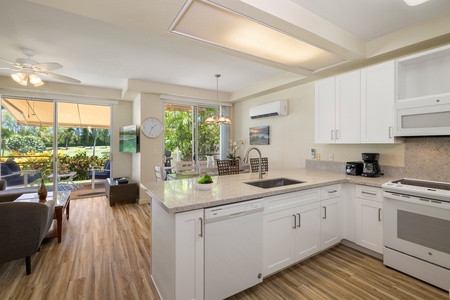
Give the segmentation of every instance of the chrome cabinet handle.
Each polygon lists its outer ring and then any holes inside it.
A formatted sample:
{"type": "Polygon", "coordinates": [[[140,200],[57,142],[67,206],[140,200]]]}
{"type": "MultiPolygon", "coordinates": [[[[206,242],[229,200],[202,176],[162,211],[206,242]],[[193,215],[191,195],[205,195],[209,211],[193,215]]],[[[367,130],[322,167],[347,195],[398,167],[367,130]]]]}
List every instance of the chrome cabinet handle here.
{"type": "Polygon", "coordinates": [[[330,193],[328,194],[335,193],[337,192],[337,190],[331,190],[327,192],[330,193]]]}
{"type": "Polygon", "coordinates": [[[382,221],[381,218],[381,208],[379,208],[378,211],[378,221],[382,221]]]}
{"type": "Polygon", "coordinates": [[[367,191],[363,191],[360,193],[372,196],[376,196],[378,194],[374,193],[366,192],[367,191]]]}
{"type": "Polygon", "coordinates": [[[292,215],[294,218],[294,226],[292,228],[296,229],[297,225],[297,220],[295,215],[294,214],[292,215]]]}
{"type": "Polygon", "coordinates": [[[331,130],[331,140],[334,140],[334,135],[333,137],[334,130],[331,130]]]}
{"type": "Polygon", "coordinates": [[[327,217],[327,210],[326,206],[323,206],[324,210],[324,216],[321,218],[326,219],[327,217]]]}
{"type": "Polygon", "coordinates": [[[388,129],[389,139],[392,138],[392,126],[389,126],[388,129]]]}
{"type": "Polygon", "coordinates": [[[200,224],[200,230],[199,237],[203,237],[203,220],[200,216],[199,218],[200,224]]]}
{"type": "Polygon", "coordinates": [[[297,227],[300,228],[301,226],[301,214],[299,213],[297,213],[298,219],[298,223],[297,227]]]}

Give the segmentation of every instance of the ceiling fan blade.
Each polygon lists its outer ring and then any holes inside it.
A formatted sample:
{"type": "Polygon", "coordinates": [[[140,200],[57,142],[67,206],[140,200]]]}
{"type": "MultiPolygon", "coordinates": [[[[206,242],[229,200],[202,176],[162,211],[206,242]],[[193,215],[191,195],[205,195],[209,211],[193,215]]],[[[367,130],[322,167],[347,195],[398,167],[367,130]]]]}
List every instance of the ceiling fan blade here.
{"type": "Polygon", "coordinates": [[[15,63],[13,62],[12,62],[0,57],[0,61],[1,60],[12,65],[15,63]]]}
{"type": "Polygon", "coordinates": [[[78,80],[73,78],[61,75],[55,73],[47,72],[38,72],[38,73],[48,77],[54,78],[59,80],[78,84],[82,82],[78,80]]]}
{"type": "Polygon", "coordinates": [[[33,66],[33,68],[37,68],[43,71],[49,71],[59,69],[63,67],[61,64],[54,62],[48,62],[46,63],[40,63],[33,66]]]}

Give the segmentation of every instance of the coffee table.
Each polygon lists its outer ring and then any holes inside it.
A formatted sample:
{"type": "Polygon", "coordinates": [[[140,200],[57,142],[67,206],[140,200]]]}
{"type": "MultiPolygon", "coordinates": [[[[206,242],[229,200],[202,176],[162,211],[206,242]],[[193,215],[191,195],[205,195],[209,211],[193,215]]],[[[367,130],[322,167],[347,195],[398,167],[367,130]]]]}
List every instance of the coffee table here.
{"type": "MultiPolygon", "coordinates": [[[[56,230],[53,226],[47,234],[45,238],[49,238],[58,237],[58,243],[61,243],[62,237],[62,225],[64,209],[66,212],[66,216],[67,220],[69,219],[70,203],[70,191],[58,191],[57,193],[55,207],[55,212],[54,219],[56,219],[56,230]]],[[[15,200],[14,202],[39,202],[37,193],[25,193],[15,200]]],[[[54,195],[53,192],[48,192],[47,200],[53,200],[54,195]]]]}

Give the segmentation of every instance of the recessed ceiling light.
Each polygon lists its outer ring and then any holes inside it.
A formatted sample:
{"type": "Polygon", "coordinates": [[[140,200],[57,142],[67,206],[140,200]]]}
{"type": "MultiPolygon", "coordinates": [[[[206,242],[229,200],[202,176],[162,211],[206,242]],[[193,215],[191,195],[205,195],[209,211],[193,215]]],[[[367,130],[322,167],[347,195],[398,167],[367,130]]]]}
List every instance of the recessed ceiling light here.
{"type": "Polygon", "coordinates": [[[171,32],[221,47],[233,50],[287,66],[293,68],[300,69],[305,72],[312,72],[327,68],[348,61],[343,57],[310,44],[298,38],[278,30],[217,5],[205,1],[191,0],[185,6],[174,21],[169,30],[171,32]]]}
{"type": "Polygon", "coordinates": [[[423,3],[429,1],[427,0],[404,0],[405,3],[410,6],[415,6],[423,3]]]}

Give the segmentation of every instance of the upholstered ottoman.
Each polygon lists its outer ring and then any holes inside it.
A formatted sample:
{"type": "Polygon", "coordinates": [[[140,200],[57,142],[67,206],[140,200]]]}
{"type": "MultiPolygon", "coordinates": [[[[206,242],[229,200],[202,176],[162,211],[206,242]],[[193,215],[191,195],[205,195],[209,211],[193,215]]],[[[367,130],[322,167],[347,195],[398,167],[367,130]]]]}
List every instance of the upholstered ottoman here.
{"type": "Polygon", "coordinates": [[[114,206],[116,202],[127,201],[125,202],[135,203],[137,199],[138,187],[137,183],[129,181],[128,183],[124,184],[117,184],[116,181],[117,178],[107,178],[105,185],[105,191],[106,195],[110,202],[110,206],[114,206]]]}

